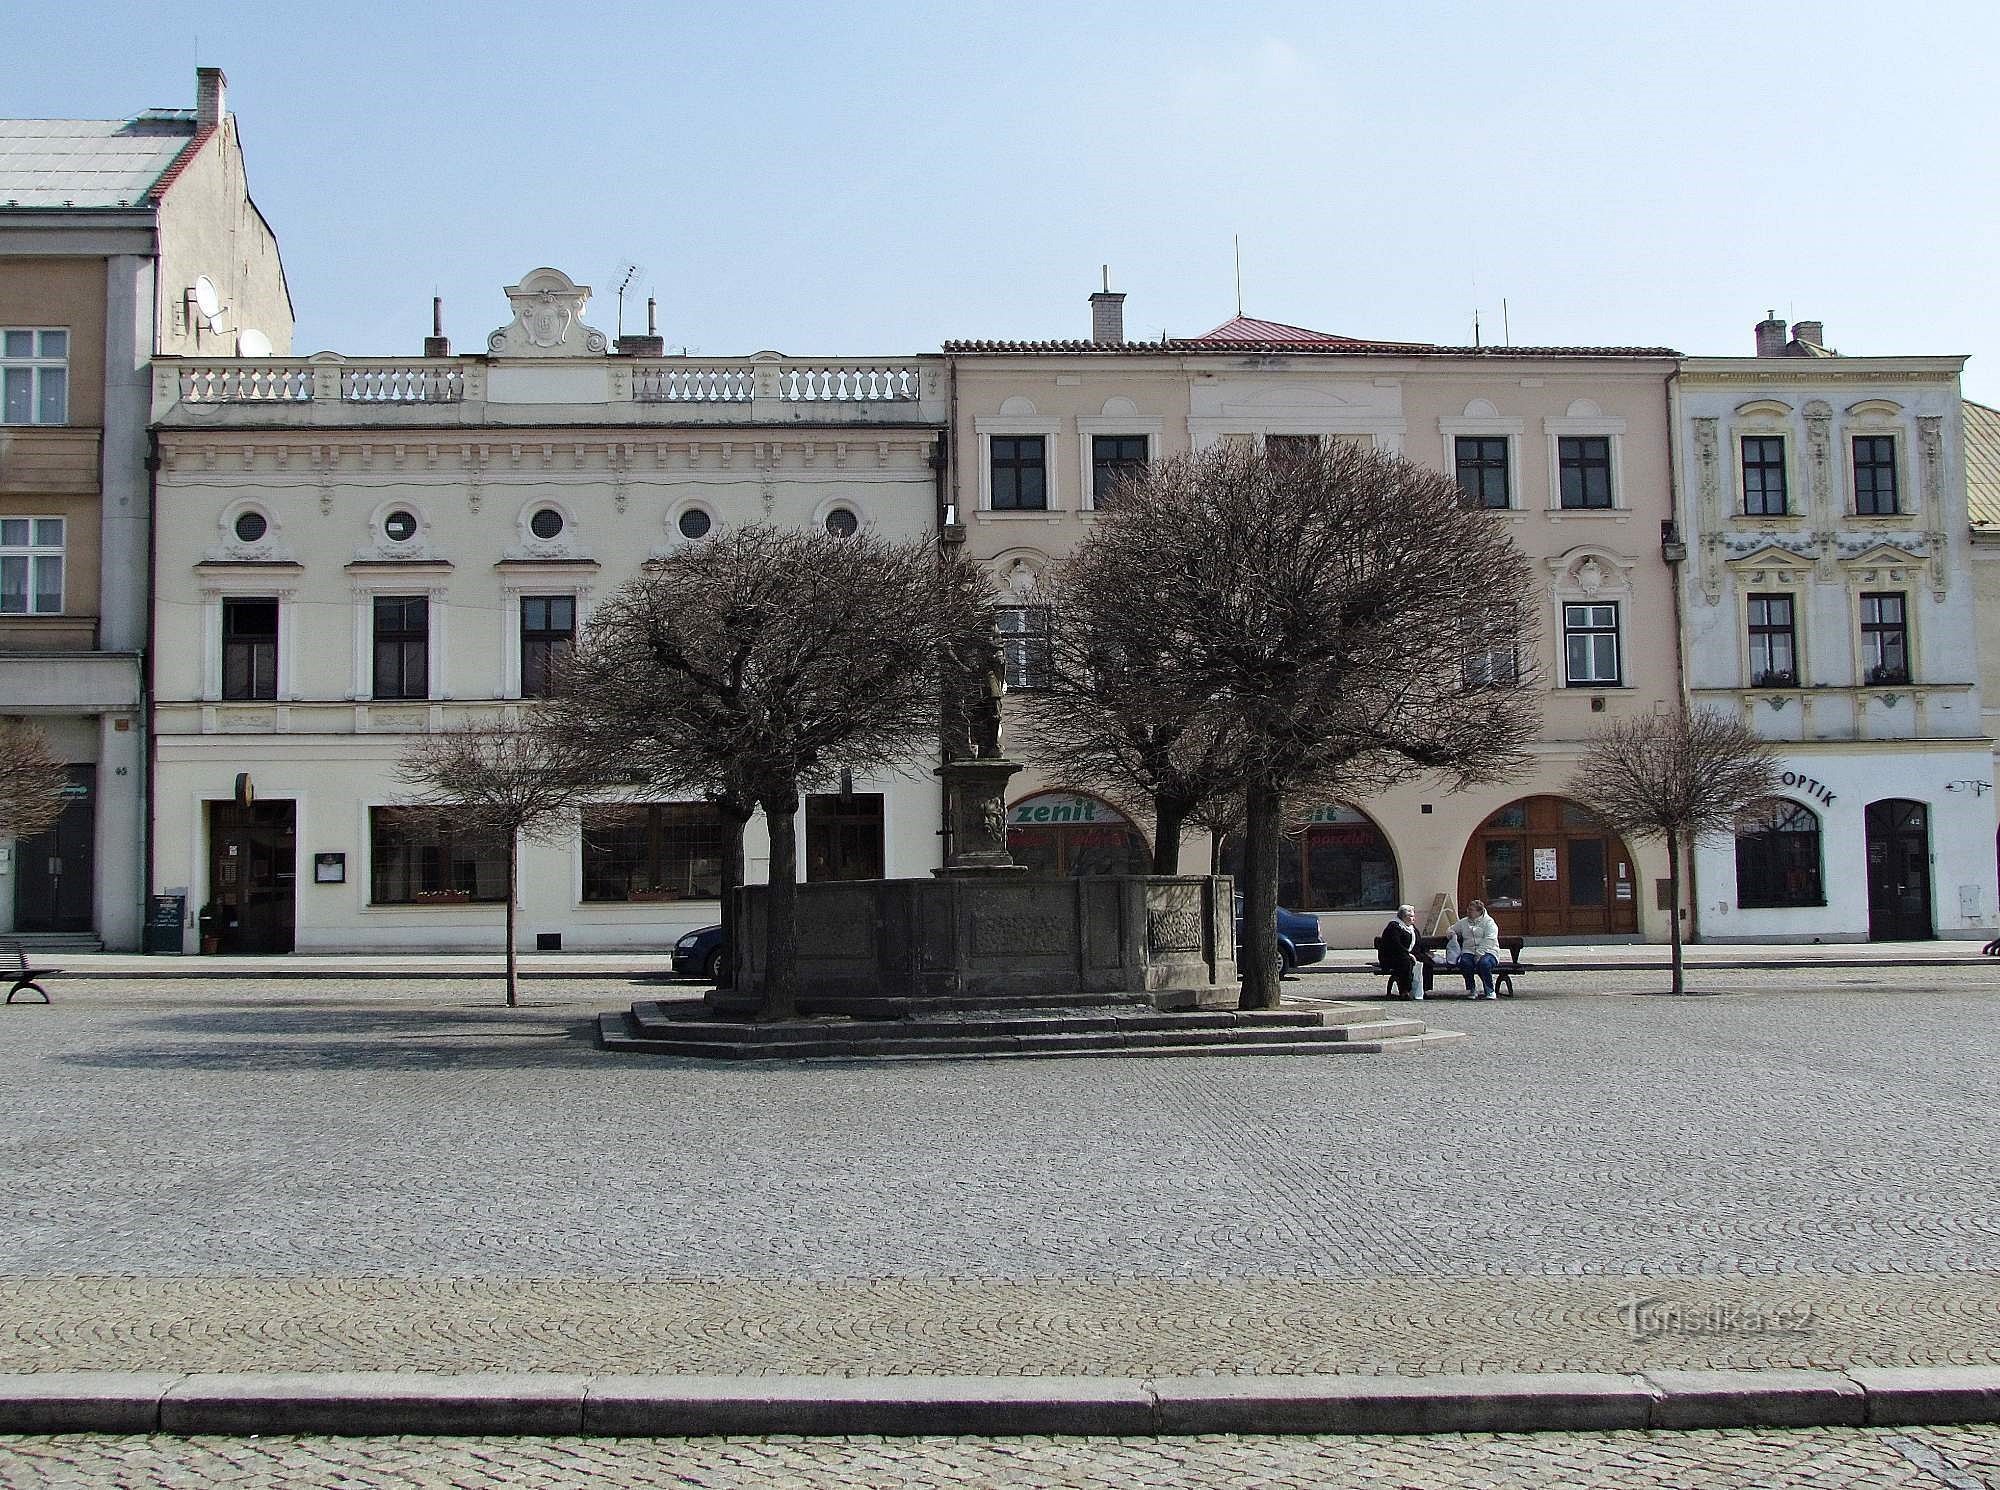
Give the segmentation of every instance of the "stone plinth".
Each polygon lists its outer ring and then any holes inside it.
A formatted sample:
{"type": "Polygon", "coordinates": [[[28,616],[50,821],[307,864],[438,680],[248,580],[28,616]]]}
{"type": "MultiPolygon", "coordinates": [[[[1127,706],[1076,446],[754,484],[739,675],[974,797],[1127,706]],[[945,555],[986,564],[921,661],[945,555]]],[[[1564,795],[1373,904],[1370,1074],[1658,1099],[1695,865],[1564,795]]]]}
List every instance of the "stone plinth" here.
{"type": "MultiPolygon", "coordinates": [[[[929,879],[808,884],[798,887],[800,1011],[893,1017],[921,1008],[988,1004],[1019,1005],[1123,994],[1178,1008],[1235,1004],[1238,995],[1231,879],[1205,876],[1111,876],[1065,879],[975,875],[929,879]]],[[[741,890],[734,952],[737,992],[717,1001],[752,1008],[762,984],[766,889],[752,885],[741,890]]]]}
{"type": "Polygon", "coordinates": [[[984,757],[949,761],[936,770],[944,785],[951,832],[950,849],[944,866],[933,872],[941,877],[990,875],[1009,876],[1024,874],[1026,869],[1014,862],[1008,849],[1005,804],[1006,784],[1022,767],[1001,757],[984,757]]]}

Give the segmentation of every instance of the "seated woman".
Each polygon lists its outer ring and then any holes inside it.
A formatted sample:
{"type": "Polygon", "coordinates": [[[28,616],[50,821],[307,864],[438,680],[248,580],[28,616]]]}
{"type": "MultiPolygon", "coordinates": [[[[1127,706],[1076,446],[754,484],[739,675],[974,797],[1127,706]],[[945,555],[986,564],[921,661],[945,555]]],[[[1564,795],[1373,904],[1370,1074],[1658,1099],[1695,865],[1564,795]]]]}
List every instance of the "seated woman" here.
{"type": "Polygon", "coordinates": [[[1497,999],[1494,976],[1498,966],[1499,928],[1487,911],[1483,901],[1475,900],[1470,903],[1466,915],[1452,927],[1452,934],[1459,945],[1458,968],[1464,978],[1467,994],[1472,994],[1474,973],[1479,974],[1484,991],[1476,997],[1497,999]]]}
{"type": "Polygon", "coordinates": [[[1416,955],[1420,936],[1414,920],[1414,907],[1407,905],[1398,907],[1396,919],[1387,924],[1377,940],[1378,953],[1384,970],[1394,977],[1403,997],[1418,1000],[1424,997],[1422,971],[1416,955]]]}

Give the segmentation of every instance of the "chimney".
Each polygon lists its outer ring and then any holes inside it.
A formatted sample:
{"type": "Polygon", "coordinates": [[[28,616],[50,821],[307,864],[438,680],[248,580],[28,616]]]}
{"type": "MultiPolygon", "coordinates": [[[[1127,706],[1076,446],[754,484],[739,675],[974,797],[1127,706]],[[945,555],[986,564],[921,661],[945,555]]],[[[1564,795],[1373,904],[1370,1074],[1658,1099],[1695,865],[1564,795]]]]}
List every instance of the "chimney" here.
{"type": "Polygon", "coordinates": [[[445,358],[451,355],[450,343],[443,333],[442,324],[442,304],[441,297],[433,296],[433,330],[431,335],[425,338],[423,355],[427,358],[445,358]]]}
{"type": "Polygon", "coordinates": [[[615,352],[620,355],[655,357],[664,356],[664,341],[657,331],[657,315],[656,298],[649,297],[647,303],[647,333],[643,336],[618,336],[615,342],[615,352]]]}
{"type": "Polygon", "coordinates": [[[1123,321],[1123,309],[1124,293],[1108,291],[1108,265],[1103,267],[1103,289],[1089,296],[1092,312],[1092,342],[1099,344],[1121,344],[1125,341],[1123,321]]]}
{"type": "Polygon", "coordinates": [[[1823,323],[1816,321],[1798,321],[1792,325],[1792,336],[1794,340],[1824,349],[1826,344],[1823,323]]]}
{"type": "Polygon", "coordinates": [[[197,96],[196,113],[198,126],[204,128],[218,127],[226,113],[226,77],[219,67],[197,67],[197,96]]]}
{"type": "Polygon", "coordinates": [[[1786,322],[1781,318],[1777,318],[1774,311],[1767,311],[1767,317],[1755,327],[1756,357],[1783,357],[1787,336],[1786,322]]]}

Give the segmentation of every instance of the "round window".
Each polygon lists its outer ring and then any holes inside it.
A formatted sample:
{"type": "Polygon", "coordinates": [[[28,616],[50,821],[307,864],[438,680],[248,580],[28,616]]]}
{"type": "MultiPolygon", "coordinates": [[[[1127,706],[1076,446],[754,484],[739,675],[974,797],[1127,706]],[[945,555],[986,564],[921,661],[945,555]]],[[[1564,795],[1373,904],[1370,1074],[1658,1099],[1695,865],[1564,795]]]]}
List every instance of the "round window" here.
{"type": "Polygon", "coordinates": [[[711,529],[712,521],[708,513],[700,508],[689,508],[681,513],[677,522],[678,529],[682,536],[689,539],[698,539],[707,535],[711,529]]]}
{"type": "Polygon", "coordinates": [[[562,515],[557,509],[545,507],[534,512],[530,519],[530,530],[536,538],[544,540],[553,539],[560,535],[564,528],[564,520],[562,515]]]}
{"type": "Polygon", "coordinates": [[[824,522],[825,530],[834,536],[842,538],[853,536],[858,530],[859,521],[856,515],[851,509],[840,507],[827,512],[824,522]]]}
{"type": "Polygon", "coordinates": [[[384,534],[390,541],[399,543],[408,541],[416,535],[419,525],[414,513],[399,509],[388,514],[383,523],[384,534]]]}
{"type": "Polygon", "coordinates": [[[264,537],[268,529],[268,522],[264,515],[255,511],[244,511],[235,519],[234,532],[238,541],[246,544],[255,543],[264,537]]]}

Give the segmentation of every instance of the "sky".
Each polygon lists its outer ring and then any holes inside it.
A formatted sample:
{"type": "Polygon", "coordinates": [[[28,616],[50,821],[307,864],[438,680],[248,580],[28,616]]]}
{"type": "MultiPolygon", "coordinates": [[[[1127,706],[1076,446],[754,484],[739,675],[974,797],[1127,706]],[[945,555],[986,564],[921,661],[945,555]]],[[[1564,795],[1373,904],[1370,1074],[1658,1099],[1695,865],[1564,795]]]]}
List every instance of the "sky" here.
{"type": "Polygon", "coordinates": [[[669,348],[707,354],[914,354],[955,338],[1084,338],[1103,266],[1126,299],[1128,337],[1199,334],[1236,313],[1238,241],[1244,312],[1346,335],[1457,344],[1510,338],[1517,345],[1668,345],[1693,354],[1747,355],[1764,313],[1825,322],[1827,341],[1848,354],[1968,354],[1967,395],[2000,405],[2000,299],[1993,292],[2000,209],[1989,65],[2000,49],[2000,5],[1818,1],[1808,6],[1344,3],[1091,3],[496,4],[77,1],[5,7],[0,116],[110,118],[192,104],[197,63],[225,69],[256,201],[277,232],[297,312],[296,351],[416,355],[437,294],[456,350],[474,351],[509,317],[503,287],[546,263],[595,288],[589,323],[617,332],[616,284],[629,272],[625,330],[641,331],[650,294],[669,348]]]}

